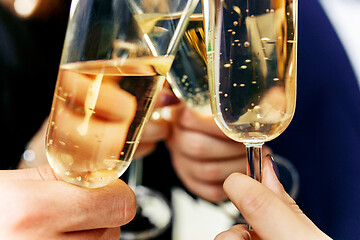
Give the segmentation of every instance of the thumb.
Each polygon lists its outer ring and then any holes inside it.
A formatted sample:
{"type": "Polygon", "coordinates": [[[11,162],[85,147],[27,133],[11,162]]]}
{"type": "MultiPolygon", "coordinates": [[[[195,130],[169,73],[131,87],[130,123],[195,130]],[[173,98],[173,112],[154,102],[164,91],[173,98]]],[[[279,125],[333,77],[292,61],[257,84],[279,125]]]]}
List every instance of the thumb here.
{"type": "Polygon", "coordinates": [[[21,169],[15,170],[1,170],[0,173],[0,181],[5,181],[24,180],[35,180],[50,181],[54,180],[58,181],[60,180],[50,166],[50,165],[47,164],[42,166],[34,168],[21,169]]]}
{"type": "Polygon", "coordinates": [[[295,202],[285,190],[283,186],[280,182],[277,175],[274,170],[274,167],[276,164],[272,156],[268,155],[267,157],[263,158],[262,167],[262,178],[261,183],[271,190],[284,202],[290,205],[294,205],[296,203],[295,202]]]}
{"type": "Polygon", "coordinates": [[[239,210],[246,220],[259,236],[262,239],[275,239],[279,240],[284,239],[306,239],[302,233],[307,227],[306,225],[298,215],[271,190],[259,182],[243,174],[235,173],[228,177],[224,184],[224,190],[231,200],[239,210]]]}

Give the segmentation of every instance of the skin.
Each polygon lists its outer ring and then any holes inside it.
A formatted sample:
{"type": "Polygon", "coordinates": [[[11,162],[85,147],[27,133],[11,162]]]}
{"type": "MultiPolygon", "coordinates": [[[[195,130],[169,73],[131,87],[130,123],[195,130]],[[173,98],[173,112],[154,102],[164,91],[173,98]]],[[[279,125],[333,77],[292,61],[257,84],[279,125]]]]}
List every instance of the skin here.
{"type": "Polygon", "coordinates": [[[262,184],[240,173],[234,173],[227,178],[224,184],[224,190],[231,200],[239,210],[253,230],[249,231],[247,226],[241,225],[237,225],[232,227],[228,230],[219,234],[214,240],[255,240],[259,239],[266,240],[308,239],[310,240],[331,239],[313,224],[314,223],[303,213],[295,202],[286,192],[278,180],[273,170],[270,158],[265,158],[263,162],[263,175],[262,184]]]}
{"type": "Polygon", "coordinates": [[[245,172],[246,162],[246,153],[243,145],[233,141],[224,135],[216,125],[211,115],[204,115],[193,111],[183,105],[178,105],[173,112],[174,114],[172,126],[172,134],[167,141],[167,145],[170,150],[173,165],[176,172],[188,190],[202,198],[212,202],[218,202],[228,199],[222,188],[222,184],[227,176],[234,171],[245,172]]]}
{"type": "MultiPolygon", "coordinates": [[[[135,158],[144,156],[154,150],[158,141],[165,141],[170,152],[172,164],[178,176],[189,191],[202,198],[212,202],[220,202],[228,199],[222,187],[224,180],[233,172],[246,172],[246,152],[243,144],[234,141],[225,136],[217,126],[211,115],[206,115],[198,113],[188,108],[175,97],[169,88],[164,88],[155,107],[160,109],[166,105],[171,113],[171,117],[166,119],[150,120],[146,126],[138,148],[135,154],[135,158]]],[[[269,149],[265,147],[264,153],[268,153],[269,149]]]]}
{"type": "Polygon", "coordinates": [[[134,217],[136,210],[136,202],[135,195],[127,185],[119,179],[102,188],[92,189],[83,188],[60,181],[48,165],[45,165],[40,167],[17,170],[0,171],[0,191],[2,194],[0,208],[0,239],[16,240],[19,239],[46,239],[79,240],[83,239],[90,240],[94,239],[101,240],[119,239],[120,233],[120,226],[126,224],[134,217]]]}
{"type": "MultiPolygon", "coordinates": [[[[302,212],[291,197],[287,194],[278,180],[273,170],[272,163],[269,158],[264,158],[262,184],[238,172],[245,172],[246,154],[243,144],[232,141],[219,130],[211,116],[206,116],[192,111],[174,99],[170,92],[165,92],[160,97],[156,107],[166,106],[170,103],[175,103],[171,108],[171,118],[166,120],[162,119],[150,121],[147,125],[135,157],[142,157],[154,150],[158,141],[166,140],[168,146],[172,156],[172,163],[179,177],[194,194],[213,202],[221,201],[230,198],[241,212],[253,230],[249,231],[246,225],[237,225],[218,235],[215,240],[266,239],[330,239],[313,224],[302,212]]],[[[13,234],[14,238],[4,237],[8,239],[21,239],[25,236],[48,236],[52,239],[113,239],[118,239],[120,225],[126,224],[134,215],[133,195],[128,193],[128,187],[119,180],[105,187],[100,191],[92,189],[84,189],[58,181],[50,167],[34,168],[20,171],[0,171],[0,191],[14,194],[14,197],[3,199],[5,208],[0,211],[11,211],[11,218],[1,219],[5,230],[0,229],[0,234],[13,234]],[[110,192],[114,185],[122,197],[126,194],[124,205],[115,204],[111,197],[102,195],[110,192]],[[108,217],[98,217],[105,212],[100,211],[108,205],[112,207],[120,207],[120,210],[104,209],[109,214],[116,212],[115,223],[108,222],[108,217]],[[94,220],[69,222],[69,216],[76,214],[94,220]],[[90,198],[96,211],[85,211],[86,206],[79,208],[81,204],[90,203],[82,200],[90,198]],[[55,210],[40,215],[36,214],[48,204],[55,210]],[[65,207],[61,206],[61,216],[56,210],[59,195],[65,207]],[[28,199],[19,203],[16,208],[11,204],[18,204],[12,200],[24,198],[28,199]],[[48,219],[52,219],[52,227],[50,232],[47,225],[48,219]],[[98,196],[101,200],[97,204],[93,195],[98,196]],[[104,204],[103,201],[109,201],[113,204],[104,204]],[[38,193],[35,197],[34,192],[38,193]]],[[[44,133],[33,136],[35,140],[43,139],[44,133]]],[[[271,152],[265,145],[262,153],[266,155],[271,152]]],[[[37,141],[31,141],[28,147],[35,146],[37,141]]],[[[37,157],[44,156],[41,150],[37,157]]],[[[76,216],[70,218],[77,220],[76,216]]]]}
{"type": "MultiPolygon", "coordinates": [[[[234,141],[229,138],[219,129],[211,115],[205,115],[194,111],[188,108],[176,98],[168,88],[164,88],[156,104],[155,109],[159,109],[167,105],[171,112],[171,117],[168,119],[151,120],[147,123],[139,145],[135,154],[134,159],[146,156],[152,152],[156,147],[159,141],[166,141],[167,146],[170,151],[172,164],[178,176],[187,188],[192,193],[202,198],[215,203],[227,200],[228,198],[223,189],[223,183],[228,176],[234,172],[246,173],[246,150],[243,144],[234,141]]],[[[43,139],[46,127],[42,127],[43,134],[37,134],[29,145],[29,149],[34,145],[33,151],[41,150],[36,153],[36,161],[43,163],[47,162],[44,149],[37,148],[38,145],[43,146],[43,139]]],[[[263,150],[264,157],[272,151],[264,145],[263,150]]]]}
{"type": "MultiPolygon", "coordinates": [[[[173,166],[179,177],[187,188],[196,195],[211,202],[220,202],[228,199],[222,187],[224,181],[232,172],[246,172],[246,162],[247,162],[245,146],[241,143],[233,141],[229,138],[219,129],[211,115],[207,115],[196,112],[186,107],[182,104],[178,104],[173,109],[172,134],[167,141],[167,145],[170,150],[173,166]]],[[[264,155],[270,153],[270,149],[264,146],[263,151],[264,155]]]]}

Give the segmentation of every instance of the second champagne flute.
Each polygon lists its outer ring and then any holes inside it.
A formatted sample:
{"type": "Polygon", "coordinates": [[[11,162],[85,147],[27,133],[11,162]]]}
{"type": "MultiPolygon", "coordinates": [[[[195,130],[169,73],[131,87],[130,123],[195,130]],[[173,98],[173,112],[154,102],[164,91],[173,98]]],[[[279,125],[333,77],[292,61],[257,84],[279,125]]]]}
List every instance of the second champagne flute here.
{"type": "MultiPolygon", "coordinates": [[[[194,114],[211,115],[210,104],[210,98],[208,82],[207,66],[205,38],[202,9],[201,11],[201,4],[190,18],[189,24],[181,41],[173,64],[167,77],[172,89],[177,97],[183,101],[186,105],[188,107],[197,113],[194,114]]],[[[279,170],[279,178],[288,193],[295,199],[298,191],[299,177],[297,171],[289,160],[278,155],[274,155],[274,159],[279,170]]],[[[229,206],[233,204],[227,203],[221,203],[218,205],[238,223],[244,223],[245,221],[242,217],[238,215],[238,210],[229,206]]]]}
{"type": "MultiPolygon", "coordinates": [[[[144,10],[153,6],[153,1],[142,1],[141,5],[125,0],[113,0],[109,1],[97,0],[78,0],[72,2],[69,22],[50,115],[46,141],[46,149],[49,162],[57,175],[65,181],[81,186],[93,188],[103,186],[118,178],[128,167],[138,144],[145,124],[149,118],[157,96],[161,89],[174,58],[172,48],[176,48],[176,41],[171,41],[174,35],[181,34],[177,24],[173,21],[167,21],[168,17],[164,18],[164,14],[156,14],[156,11],[165,11],[168,6],[164,4],[153,10],[155,17],[146,21],[139,22],[139,18],[146,17],[142,12],[134,11],[134,6],[144,10]]],[[[186,11],[180,11],[176,17],[181,20],[176,23],[183,23],[187,20],[186,11]]]]}

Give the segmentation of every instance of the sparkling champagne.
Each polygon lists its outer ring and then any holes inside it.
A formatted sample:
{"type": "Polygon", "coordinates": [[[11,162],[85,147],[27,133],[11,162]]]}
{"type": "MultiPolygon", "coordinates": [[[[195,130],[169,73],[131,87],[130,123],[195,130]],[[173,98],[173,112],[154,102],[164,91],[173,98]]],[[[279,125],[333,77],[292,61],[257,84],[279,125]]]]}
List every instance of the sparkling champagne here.
{"type": "Polygon", "coordinates": [[[174,57],[141,57],[122,61],[121,59],[92,61],[64,64],[60,66],[50,117],[46,143],[46,150],[49,161],[56,174],[66,181],[79,185],[93,188],[103,186],[117,178],[125,171],[130,163],[140,139],[144,126],[150,115],[156,98],[165,80],[165,75],[169,70],[174,57]]]}
{"type": "Polygon", "coordinates": [[[208,81],[207,70],[207,65],[205,45],[205,36],[203,22],[203,16],[200,12],[192,15],[184,35],[180,42],[178,51],[175,57],[174,62],[167,78],[176,96],[184,101],[187,106],[199,112],[210,114],[210,101],[208,81]]]}
{"type": "Polygon", "coordinates": [[[296,94],[296,20],[293,1],[284,0],[274,1],[246,1],[242,0],[235,2],[228,1],[208,0],[203,8],[210,17],[205,24],[208,28],[207,34],[209,37],[207,43],[209,48],[208,57],[208,63],[211,87],[212,107],[216,121],[225,134],[237,141],[247,143],[261,143],[272,140],[284,131],[289,124],[294,114],[296,94]]]}

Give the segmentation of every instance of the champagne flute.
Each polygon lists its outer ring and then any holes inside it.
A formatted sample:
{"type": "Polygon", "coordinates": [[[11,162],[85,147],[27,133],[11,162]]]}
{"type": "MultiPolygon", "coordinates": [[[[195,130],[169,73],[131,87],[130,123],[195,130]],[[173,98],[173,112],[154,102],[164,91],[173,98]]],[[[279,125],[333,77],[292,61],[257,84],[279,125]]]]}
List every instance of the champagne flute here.
{"type": "Polygon", "coordinates": [[[205,0],[204,4],[206,41],[211,103],[211,108],[216,122],[223,132],[232,139],[245,144],[248,158],[248,175],[261,181],[261,169],[262,147],[264,143],[277,137],[285,130],[290,123],[295,111],[296,93],[297,13],[297,0],[239,0],[235,1],[205,0]]]}
{"type": "MultiPolygon", "coordinates": [[[[179,48],[175,57],[174,62],[167,77],[173,91],[178,98],[189,108],[200,114],[211,115],[210,104],[210,98],[208,81],[205,37],[202,11],[200,6],[190,18],[190,21],[183,37],[179,44],[179,48]]],[[[298,172],[289,160],[279,155],[273,155],[275,161],[279,170],[279,179],[284,186],[286,191],[294,198],[296,198],[299,187],[299,179],[298,172]]],[[[232,203],[222,203],[218,206],[236,222],[241,223],[245,223],[245,221],[235,208],[230,206],[232,203]]]]}
{"type": "Polygon", "coordinates": [[[188,14],[191,14],[191,2],[176,6],[168,6],[166,1],[160,1],[155,9],[153,1],[146,0],[139,2],[120,0],[105,1],[101,0],[77,0],[72,2],[69,21],[49,121],[46,140],[46,151],[49,162],[57,175],[65,181],[84,187],[94,188],[103,186],[120,177],[130,164],[144,128],[151,114],[156,99],[161,89],[174,58],[174,54],[177,44],[176,40],[182,33],[182,25],[186,23],[188,14]],[[151,14],[147,14],[146,9],[151,9],[151,14]]]}

